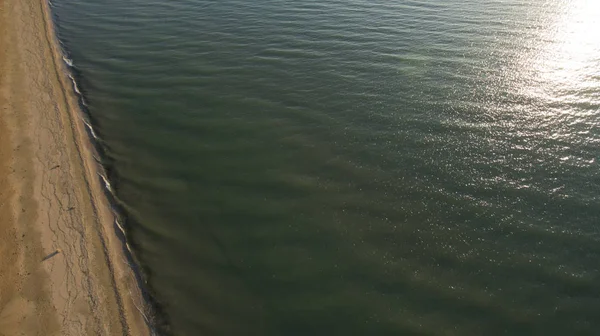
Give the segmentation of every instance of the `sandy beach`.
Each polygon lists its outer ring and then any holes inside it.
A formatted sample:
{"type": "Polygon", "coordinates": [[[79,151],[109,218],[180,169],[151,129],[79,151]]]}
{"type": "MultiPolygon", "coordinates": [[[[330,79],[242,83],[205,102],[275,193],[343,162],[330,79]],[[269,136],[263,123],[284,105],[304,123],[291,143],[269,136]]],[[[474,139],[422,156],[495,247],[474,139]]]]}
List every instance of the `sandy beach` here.
{"type": "Polygon", "coordinates": [[[114,231],[114,217],[97,174],[102,171],[93,159],[94,151],[86,133],[78,105],[56,44],[48,4],[42,0],[0,0],[0,335],[147,335],[149,331],[142,312],[144,307],[141,292],[123,254],[123,245],[114,231]]]}

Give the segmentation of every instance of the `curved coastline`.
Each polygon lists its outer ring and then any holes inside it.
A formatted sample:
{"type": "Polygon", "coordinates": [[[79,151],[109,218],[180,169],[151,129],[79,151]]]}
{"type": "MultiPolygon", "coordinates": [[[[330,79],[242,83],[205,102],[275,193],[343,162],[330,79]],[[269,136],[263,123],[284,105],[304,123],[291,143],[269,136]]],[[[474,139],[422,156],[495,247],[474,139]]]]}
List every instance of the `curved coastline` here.
{"type": "MultiPolygon", "coordinates": [[[[145,326],[136,326],[136,330],[142,334],[160,335],[156,327],[159,321],[163,322],[157,313],[160,308],[147,287],[146,277],[140,264],[127,238],[127,232],[125,228],[127,220],[127,215],[111,184],[110,177],[110,166],[107,161],[106,150],[102,144],[102,140],[95,131],[94,119],[88,107],[79,79],[81,75],[73,61],[69,56],[67,49],[59,37],[57,29],[59,29],[52,10],[52,2],[48,0],[41,0],[49,35],[53,38],[50,42],[52,48],[55,67],[57,72],[62,71],[63,75],[60,79],[64,91],[69,91],[70,95],[76,97],[77,107],[70,106],[70,117],[72,122],[81,129],[82,123],[87,137],[81,136],[82,145],[88,149],[87,158],[87,163],[92,171],[97,177],[96,181],[102,186],[102,191],[113,219],[112,232],[118,239],[121,245],[121,250],[112,249],[125,267],[129,274],[123,283],[130,283],[126,288],[128,293],[117,293],[121,296],[129,294],[131,302],[144,321],[145,326]],[[66,78],[70,80],[71,86],[70,90],[66,78]],[[88,160],[91,155],[92,160],[88,160]]],[[[107,250],[112,248],[106,243],[103,238],[103,244],[107,250]]],[[[94,180],[91,174],[87,179],[94,180]]],[[[113,278],[116,278],[113,270],[113,278]]],[[[102,233],[98,233],[102,237],[102,233]]]]}

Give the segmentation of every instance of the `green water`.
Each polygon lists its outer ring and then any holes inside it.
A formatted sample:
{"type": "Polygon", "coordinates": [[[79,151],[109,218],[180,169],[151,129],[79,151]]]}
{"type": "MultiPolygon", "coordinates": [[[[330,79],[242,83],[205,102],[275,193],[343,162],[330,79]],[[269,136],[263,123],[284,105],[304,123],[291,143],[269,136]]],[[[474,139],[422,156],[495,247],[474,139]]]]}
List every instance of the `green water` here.
{"type": "Polygon", "coordinates": [[[173,335],[600,335],[600,128],[600,4],[593,0],[475,1],[289,0],[77,1],[55,0],[53,6],[60,37],[81,76],[82,88],[112,169],[111,180],[130,217],[127,224],[131,240],[149,278],[148,286],[160,304],[160,330],[173,335]]]}

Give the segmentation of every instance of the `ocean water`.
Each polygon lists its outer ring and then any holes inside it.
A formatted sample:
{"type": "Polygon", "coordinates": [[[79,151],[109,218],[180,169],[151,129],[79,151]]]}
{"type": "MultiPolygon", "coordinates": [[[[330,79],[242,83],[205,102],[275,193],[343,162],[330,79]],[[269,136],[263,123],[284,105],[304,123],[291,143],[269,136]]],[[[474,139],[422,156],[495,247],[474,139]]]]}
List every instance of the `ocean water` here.
{"type": "Polygon", "coordinates": [[[439,0],[319,0],[220,0],[52,1],[60,40],[76,69],[98,135],[105,148],[113,187],[129,216],[126,225],[156,301],[161,305],[156,319],[163,334],[178,335],[600,335],[600,2],[592,0],[439,0]]]}

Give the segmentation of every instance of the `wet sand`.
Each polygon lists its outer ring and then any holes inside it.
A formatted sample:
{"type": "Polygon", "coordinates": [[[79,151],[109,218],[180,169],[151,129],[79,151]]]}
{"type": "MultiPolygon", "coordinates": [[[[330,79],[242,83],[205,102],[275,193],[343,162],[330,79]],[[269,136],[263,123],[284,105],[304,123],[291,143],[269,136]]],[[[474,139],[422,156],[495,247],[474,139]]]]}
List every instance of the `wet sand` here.
{"type": "Polygon", "coordinates": [[[76,97],[72,91],[55,40],[47,3],[42,0],[0,0],[0,335],[148,335],[149,331],[142,313],[144,307],[140,290],[122,252],[124,247],[114,231],[114,218],[98,177],[99,168],[93,159],[94,151],[81,120],[76,97]]]}

